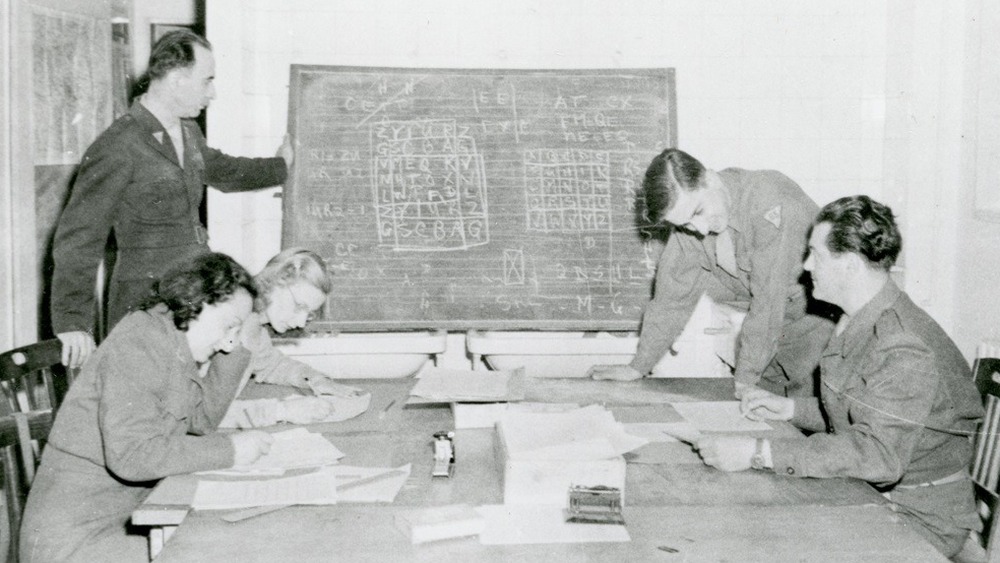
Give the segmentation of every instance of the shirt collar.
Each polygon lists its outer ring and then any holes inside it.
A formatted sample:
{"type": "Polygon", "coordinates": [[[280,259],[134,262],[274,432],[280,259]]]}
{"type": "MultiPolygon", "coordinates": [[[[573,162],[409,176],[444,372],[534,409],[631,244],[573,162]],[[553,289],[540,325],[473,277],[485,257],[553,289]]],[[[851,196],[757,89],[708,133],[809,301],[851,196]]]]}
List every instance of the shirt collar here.
{"type": "Polygon", "coordinates": [[[846,357],[852,348],[866,341],[874,331],[875,324],[885,310],[889,309],[896,301],[902,292],[892,279],[890,278],[879,292],[851,318],[843,332],[843,347],[842,354],[846,357]]]}
{"type": "Polygon", "coordinates": [[[155,117],[156,116],[137,99],[129,109],[129,113],[142,128],[146,130],[151,134],[159,132],[166,134],[166,130],[162,123],[155,117]]]}

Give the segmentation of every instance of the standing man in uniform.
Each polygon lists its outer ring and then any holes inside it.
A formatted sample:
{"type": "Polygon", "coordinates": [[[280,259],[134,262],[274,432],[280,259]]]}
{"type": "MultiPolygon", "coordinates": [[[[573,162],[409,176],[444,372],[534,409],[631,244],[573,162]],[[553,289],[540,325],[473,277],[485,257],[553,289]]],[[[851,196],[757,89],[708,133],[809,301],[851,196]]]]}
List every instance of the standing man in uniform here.
{"type": "Polygon", "coordinates": [[[981,530],[968,468],[973,454],[970,439],[983,412],[981,399],[964,356],[940,326],[893,282],[888,272],[902,249],[902,239],[890,208],[865,196],[845,197],[826,205],[815,220],[804,265],[813,279],[815,297],[838,306],[844,311],[822,356],[820,367],[821,398],[785,398],[758,389],[746,392],[740,409],[753,420],[789,420],[800,428],[814,432],[809,436],[775,439],[710,436],[699,441],[697,448],[706,463],[726,471],[767,470],[790,477],[854,477],[871,483],[890,500],[890,507],[948,558],[960,552],[971,530],[981,530]]]}
{"type": "Polygon", "coordinates": [[[819,207],[790,178],[776,171],[754,171],[732,168],[716,172],[705,168],[699,161],[679,149],[667,149],[654,158],[647,170],[643,190],[649,218],[669,223],[673,228],[657,265],[654,295],[644,312],[637,353],[630,365],[601,365],[592,367],[589,374],[596,379],[631,380],[648,375],[681,334],[700,297],[705,293],[716,302],[742,305],[748,311],[737,341],[735,372],[737,398],[754,385],[784,396],[812,396],[815,390],[813,373],[834,325],[829,319],[807,312],[807,291],[800,281],[808,228],[819,207]]]}
{"type": "Polygon", "coordinates": [[[206,183],[226,192],[256,189],[283,184],[294,155],[287,137],[274,158],[237,158],[208,147],[195,119],[214,97],[215,61],[208,41],[188,30],[168,32],[152,48],[147,71],[149,90],[133,103],[129,113],[118,119],[93,142],[84,155],[68,203],[58,222],[53,248],[54,268],[50,317],[54,330],[63,343],[63,364],[79,367],[94,349],[95,304],[94,291],[96,276],[110,234],[113,230],[119,250],[110,281],[106,325],[108,331],[149,292],[152,282],[177,263],[208,251],[207,234],[198,214],[206,183]]]}

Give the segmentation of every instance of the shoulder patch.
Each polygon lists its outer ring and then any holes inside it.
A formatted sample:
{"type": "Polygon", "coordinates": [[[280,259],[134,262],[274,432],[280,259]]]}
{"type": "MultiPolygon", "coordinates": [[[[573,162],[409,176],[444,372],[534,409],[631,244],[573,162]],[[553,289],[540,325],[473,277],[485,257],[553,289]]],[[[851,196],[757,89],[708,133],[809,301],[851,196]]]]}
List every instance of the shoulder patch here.
{"type": "Polygon", "coordinates": [[[776,228],[780,228],[781,224],[781,205],[777,205],[764,214],[764,219],[770,223],[776,228]]]}
{"type": "Polygon", "coordinates": [[[897,312],[887,308],[876,320],[874,330],[875,336],[884,338],[894,334],[905,332],[902,321],[897,312]]]}

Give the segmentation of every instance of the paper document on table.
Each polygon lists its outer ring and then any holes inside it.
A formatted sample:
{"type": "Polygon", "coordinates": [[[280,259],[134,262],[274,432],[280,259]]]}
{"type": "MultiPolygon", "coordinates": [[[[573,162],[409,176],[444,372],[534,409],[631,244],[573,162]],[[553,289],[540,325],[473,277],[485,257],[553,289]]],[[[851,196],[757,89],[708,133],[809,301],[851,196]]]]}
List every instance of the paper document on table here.
{"type": "Polygon", "coordinates": [[[475,508],[485,519],[485,525],[479,536],[480,543],[486,545],[613,542],[625,542],[631,540],[625,525],[566,523],[562,506],[542,505],[512,505],[486,505],[475,508]]]}
{"type": "Polygon", "coordinates": [[[230,509],[262,506],[308,504],[312,505],[333,504],[337,503],[337,480],[334,475],[318,472],[292,477],[231,481],[214,481],[202,480],[198,482],[191,507],[197,510],[210,509],[230,509]]]}
{"type": "Polygon", "coordinates": [[[392,503],[410,475],[411,469],[411,464],[406,464],[397,468],[383,467],[369,467],[334,465],[323,468],[321,472],[335,477],[338,484],[338,503],[392,503]]]}
{"type": "Polygon", "coordinates": [[[410,392],[410,396],[431,400],[453,402],[459,401],[482,402],[516,401],[524,398],[524,368],[506,371],[483,371],[461,370],[427,367],[419,372],[417,382],[410,392]]]}
{"type": "Polygon", "coordinates": [[[591,405],[587,407],[556,413],[509,412],[503,414],[498,424],[502,436],[506,443],[511,459],[544,460],[591,460],[612,458],[646,444],[648,440],[627,434],[621,424],[615,421],[612,414],[599,405],[591,405]]]}
{"type": "Polygon", "coordinates": [[[506,412],[562,412],[579,408],[579,404],[571,403],[549,403],[527,402],[505,403],[466,403],[456,402],[451,405],[453,417],[456,429],[481,428],[493,428],[502,415],[506,412]]]}
{"type": "Polygon", "coordinates": [[[321,434],[310,432],[303,427],[271,434],[273,441],[270,447],[270,451],[248,466],[240,466],[225,470],[201,472],[208,474],[252,474],[279,475],[290,469],[314,467],[334,464],[345,455],[321,434]]]}
{"type": "Polygon", "coordinates": [[[750,420],[740,413],[740,401],[718,401],[716,402],[686,402],[670,403],[673,407],[683,418],[700,431],[719,432],[752,431],[773,430],[767,422],[750,420]]]}
{"type": "Polygon", "coordinates": [[[676,422],[674,423],[628,423],[624,424],[625,431],[630,435],[646,439],[650,442],[674,442],[695,443],[701,436],[700,432],[691,424],[687,422],[676,422]]]}
{"type": "MultiPolygon", "coordinates": [[[[283,399],[273,398],[250,399],[235,401],[226,416],[220,424],[220,428],[240,428],[247,429],[272,425],[276,423],[275,416],[279,403],[289,397],[283,399]]],[[[323,419],[314,421],[316,423],[345,421],[360,415],[367,411],[371,402],[371,393],[363,393],[350,396],[319,395],[314,398],[324,401],[330,405],[329,415],[323,419]]],[[[290,397],[302,397],[294,395],[290,397]]]]}

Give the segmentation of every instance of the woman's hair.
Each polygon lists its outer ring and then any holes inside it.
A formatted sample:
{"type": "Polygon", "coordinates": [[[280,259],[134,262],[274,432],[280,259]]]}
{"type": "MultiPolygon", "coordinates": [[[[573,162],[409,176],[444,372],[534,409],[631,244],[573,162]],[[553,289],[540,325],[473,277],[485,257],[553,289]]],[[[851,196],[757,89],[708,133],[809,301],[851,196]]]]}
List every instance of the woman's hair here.
{"type": "Polygon", "coordinates": [[[246,270],[229,256],[221,253],[206,253],[198,256],[174,267],[154,283],[151,295],[140,305],[140,309],[146,310],[163,303],[172,314],[174,324],[180,331],[186,331],[191,321],[198,317],[205,305],[210,305],[228,300],[241,289],[247,290],[251,297],[256,297],[257,293],[252,278],[246,270]]]}
{"type": "Polygon", "coordinates": [[[830,252],[837,254],[849,252],[862,256],[875,268],[887,271],[894,265],[902,248],[902,237],[890,208],[864,195],[841,197],[821,209],[812,225],[827,223],[832,226],[825,242],[830,252]]]}
{"type": "Polygon", "coordinates": [[[646,171],[643,183],[643,203],[645,207],[646,219],[653,223],[660,222],[664,213],[672,209],[678,198],[678,190],[692,191],[702,188],[706,169],[699,161],[683,151],[672,147],[663,151],[652,160],[646,171]]]}
{"type": "Polygon", "coordinates": [[[292,285],[300,281],[305,281],[325,294],[329,294],[332,289],[332,276],[327,270],[325,261],[315,252],[301,248],[288,248],[275,255],[254,278],[258,293],[255,303],[257,311],[263,309],[269,302],[269,296],[274,287],[284,287],[292,285]]]}

